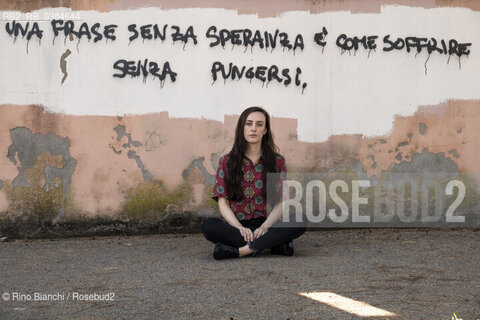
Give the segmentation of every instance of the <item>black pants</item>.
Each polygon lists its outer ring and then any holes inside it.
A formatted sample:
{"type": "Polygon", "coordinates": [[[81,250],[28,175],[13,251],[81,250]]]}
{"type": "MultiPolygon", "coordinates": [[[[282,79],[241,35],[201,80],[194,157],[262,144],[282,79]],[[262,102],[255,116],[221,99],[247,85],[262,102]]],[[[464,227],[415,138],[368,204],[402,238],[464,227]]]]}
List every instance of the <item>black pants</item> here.
{"type": "MultiPolygon", "coordinates": [[[[301,236],[306,230],[306,223],[285,223],[280,220],[271,227],[265,234],[254,240],[249,245],[251,249],[259,253],[265,249],[280,245],[301,236]]],[[[240,232],[239,229],[218,218],[207,218],[202,225],[202,230],[206,239],[214,243],[218,242],[235,247],[241,247],[247,244],[240,232]]],[[[249,220],[245,220],[239,221],[243,226],[252,230],[253,231],[259,227],[267,219],[263,218],[256,218],[249,220]]]]}

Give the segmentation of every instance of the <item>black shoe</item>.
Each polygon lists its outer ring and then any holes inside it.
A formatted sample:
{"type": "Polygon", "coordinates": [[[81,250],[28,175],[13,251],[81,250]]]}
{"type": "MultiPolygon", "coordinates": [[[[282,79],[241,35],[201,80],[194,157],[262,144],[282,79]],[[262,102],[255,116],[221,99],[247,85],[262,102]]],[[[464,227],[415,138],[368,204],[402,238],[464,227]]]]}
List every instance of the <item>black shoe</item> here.
{"type": "Polygon", "coordinates": [[[287,242],[282,244],[271,248],[271,253],[274,254],[282,255],[287,256],[292,256],[294,253],[293,241],[289,241],[287,242]]]}
{"type": "Polygon", "coordinates": [[[213,257],[217,260],[225,259],[230,258],[238,258],[239,256],[239,252],[238,248],[222,244],[223,243],[217,243],[215,246],[213,253],[213,257]]]}

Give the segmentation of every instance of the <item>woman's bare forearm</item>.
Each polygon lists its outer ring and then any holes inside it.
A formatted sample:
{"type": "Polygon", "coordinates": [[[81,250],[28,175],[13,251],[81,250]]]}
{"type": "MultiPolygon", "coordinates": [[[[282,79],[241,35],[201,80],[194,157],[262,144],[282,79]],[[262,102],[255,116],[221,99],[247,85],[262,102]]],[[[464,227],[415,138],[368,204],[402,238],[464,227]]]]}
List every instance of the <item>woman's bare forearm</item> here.
{"type": "Polygon", "coordinates": [[[235,227],[239,228],[243,227],[241,223],[238,220],[233,212],[230,207],[229,200],[220,197],[218,200],[219,209],[222,216],[227,223],[235,227]]]}
{"type": "Polygon", "coordinates": [[[282,208],[282,202],[280,202],[274,207],[263,224],[262,225],[268,229],[278,221],[279,221],[282,216],[283,211],[282,208]]]}

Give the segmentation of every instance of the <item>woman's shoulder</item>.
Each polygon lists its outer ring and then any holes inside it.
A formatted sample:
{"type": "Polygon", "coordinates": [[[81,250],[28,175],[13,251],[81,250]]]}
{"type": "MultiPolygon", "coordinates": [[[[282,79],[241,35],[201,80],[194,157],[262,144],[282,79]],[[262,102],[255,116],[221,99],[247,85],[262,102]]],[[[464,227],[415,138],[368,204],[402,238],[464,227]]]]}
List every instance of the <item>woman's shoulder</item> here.
{"type": "Polygon", "coordinates": [[[285,158],[280,154],[279,153],[275,153],[275,158],[277,162],[285,162],[285,158]]]}
{"type": "Polygon", "coordinates": [[[230,153],[228,153],[224,154],[224,155],[220,157],[219,162],[222,163],[226,163],[224,162],[228,161],[228,159],[230,155],[230,153]]]}
{"type": "Polygon", "coordinates": [[[286,161],[284,157],[280,154],[276,153],[275,156],[275,163],[277,168],[281,171],[285,170],[286,165],[286,161]]]}

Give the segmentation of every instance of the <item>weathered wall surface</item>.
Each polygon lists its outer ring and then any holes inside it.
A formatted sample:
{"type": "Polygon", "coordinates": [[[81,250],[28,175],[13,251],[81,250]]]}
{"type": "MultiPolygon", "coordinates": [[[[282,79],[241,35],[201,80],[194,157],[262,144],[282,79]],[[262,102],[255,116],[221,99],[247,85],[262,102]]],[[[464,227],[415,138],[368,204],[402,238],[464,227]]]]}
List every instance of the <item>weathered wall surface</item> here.
{"type": "Polygon", "coordinates": [[[11,236],[31,236],[54,235],[51,225],[66,226],[66,235],[117,232],[140,232],[171,227],[193,230],[204,215],[215,214],[216,206],[209,198],[218,160],[231,147],[238,114],[249,105],[262,105],[271,113],[275,140],[286,160],[290,172],[325,172],[335,170],[349,171],[373,181],[392,172],[423,172],[429,168],[462,174],[467,182],[467,206],[473,211],[479,204],[480,163],[477,159],[480,137],[479,45],[480,17],[478,3],[474,1],[327,1],[279,1],[243,1],[163,1],[159,2],[141,1],[32,1],[0,2],[1,26],[0,35],[2,76],[0,80],[0,210],[4,232],[11,236]],[[273,32],[276,28],[288,33],[293,46],[296,34],[302,34],[304,47],[293,50],[259,48],[259,43],[239,49],[231,45],[210,47],[205,31],[212,25],[228,29],[249,29],[273,32]],[[79,14],[82,22],[118,25],[116,40],[95,42],[86,38],[53,36],[51,21],[61,7],[70,8],[79,14]],[[212,80],[215,61],[227,66],[231,62],[239,66],[275,65],[290,70],[291,83],[258,79],[223,79],[221,71],[216,73],[217,81],[212,80]],[[129,42],[127,25],[178,24],[184,32],[193,25],[198,42],[173,43],[170,38],[162,42],[137,39],[129,42]],[[120,59],[139,61],[147,58],[162,64],[167,60],[177,75],[176,81],[144,76],[113,77],[122,72],[111,66],[120,59]],[[382,39],[387,33],[393,39],[410,36],[443,39],[470,45],[441,53],[442,45],[430,53],[425,46],[419,49],[384,51],[382,39]],[[30,13],[53,18],[38,22],[43,32],[41,40],[35,35],[28,41],[22,36],[9,35],[6,30],[12,26],[12,17],[30,13]],[[343,50],[335,42],[342,32],[349,36],[378,35],[376,49],[343,50]],[[314,41],[315,35],[325,29],[323,46],[314,41]],[[101,224],[110,224],[102,229],[94,229],[101,224]]]}

